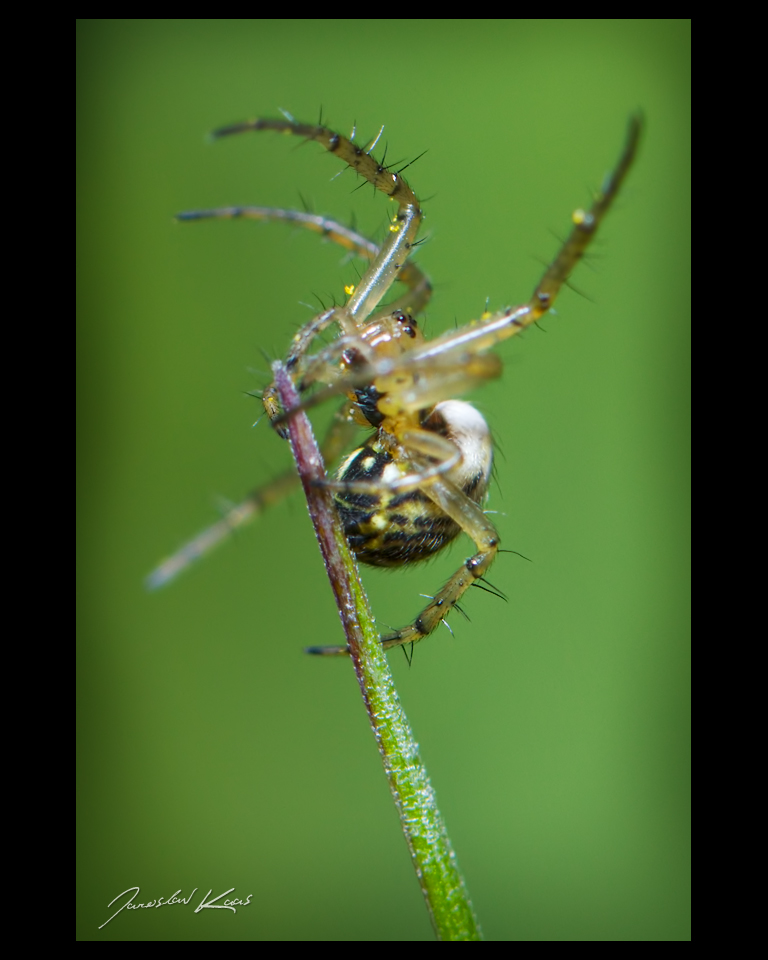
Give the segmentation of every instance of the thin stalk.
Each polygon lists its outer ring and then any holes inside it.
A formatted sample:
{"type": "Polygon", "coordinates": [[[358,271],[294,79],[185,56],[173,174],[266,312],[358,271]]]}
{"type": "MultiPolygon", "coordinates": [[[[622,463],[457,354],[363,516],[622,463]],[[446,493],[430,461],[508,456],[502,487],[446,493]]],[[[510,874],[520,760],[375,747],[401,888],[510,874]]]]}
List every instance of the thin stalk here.
{"type": "MultiPolygon", "coordinates": [[[[325,468],[308,418],[304,412],[298,412],[287,420],[291,446],[320,548],[337,605],[363,699],[416,873],[437,938],[442,941],[479,941],[482,935],[430,781],[420,756],[418,746],[399,700],[368,602],[335,509],[331,492],[321,484],[325,477],[325,468]]],[[[273,366],[276,391],[285,412],[296,409],[300,402],[294,385],[284,365],[277,361],[273,366]]]]}

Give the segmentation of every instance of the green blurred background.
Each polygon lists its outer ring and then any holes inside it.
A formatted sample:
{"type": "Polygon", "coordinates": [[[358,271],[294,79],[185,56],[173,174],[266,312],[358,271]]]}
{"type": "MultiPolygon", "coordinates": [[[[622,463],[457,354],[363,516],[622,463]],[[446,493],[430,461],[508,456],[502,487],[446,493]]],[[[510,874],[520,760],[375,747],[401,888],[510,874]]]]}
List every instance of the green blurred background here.
{"type": "MultiPolygon", "coordinates": [[[[357,276],[338,248],[289,227],[242,222],[174,223],[175,211],[225,204],[311,205],[381,238],[388,204],[364,188],[318,147],[263,133],[206,144],[205,133],[219,125],[284,108],[302,120],[319,117],[365,142],[384,122],[389,161],[429,151],[407,173],[428,214],[418,260],[436,284],[426,326],[430,336],[492,308],[526,299],[570,219],[618,156],[629,112],[642,107],[648,126],[638,163],[574,285],[542,327],[502,347],[505,376],[472,396],[498,437],[498,480],[490,497],[505,545],[534,561],[502,554],[489,578],[510,596],[508,605],[475,590],[452,624],[418,647],[410,670],[399,650],[389,654],[402,699],[418,738],[486,936],[490,940],[688,940],[688,649],[689,20],[227,20],[79,20],[79,111],[79,859],[79,940],[432,940],[432,934],[349,663],[306,659],[302,646],[340,642],[339,624],[302,500],[291,497],[167,589],[149,596],[141,581],[156,562],[216,517],[217,497],[237,498],[287,465],[288,449],[258,418],[260,405],[244,393],[264,386],[269,357],[280,356],[318,296],[328,302],[357,276]],[[122,913],[101,931],[112,897],[137,884],[140,902],[196,888],[253,898],[238,914],[176,906],[122,913]]],[[[471,550],[466,540],[430,564],[398,572],[362,570],[380,624],[402,626],[471,550]]]]}

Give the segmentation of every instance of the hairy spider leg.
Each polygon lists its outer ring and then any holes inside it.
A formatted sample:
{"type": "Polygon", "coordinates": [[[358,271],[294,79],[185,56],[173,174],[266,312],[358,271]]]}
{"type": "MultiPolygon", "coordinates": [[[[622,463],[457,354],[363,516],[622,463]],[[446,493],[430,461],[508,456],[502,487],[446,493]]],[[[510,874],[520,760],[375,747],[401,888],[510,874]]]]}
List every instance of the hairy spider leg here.
{"type": "MultiPolygon", "coordinates": [[[[293,356],[289,355],[285,364],[293,376],[293,369],[318,332],[334,322],[338,323],[343,334],[354,334],[376,307],[404,266],[420,226],[422,213],[418,200],[405,179],[378,162],[363,148],[344,136],[319,125],[302,124],[292,120],[259,118],[219,129],[212,134],[216,138],[244,132],[269,130],[302,137],[319,143],[329,152],[336,155],[376,188],[398,203],[398,212],[390,225],[389,234],[345,305],[336,309],[331,317],[324,317],[324,324],[319,326],[311,324],[294,338],[293,356]]],[[[273,383],[264,392],[264,408],[272,421],[279,415],[279,404],[273,383]]],[[[283,438],[288,438],[285,428],[278,431],[283,438]]]]}
{"type": "MultiPolygon", "coordinates": [[[[424,483],[417,488],[428,497],[476,543],[477,551],[473,557],[467,559],[445,585],[430,601],[411,624],[381,637],[381,643],[385,649],[418,642],[433,632],[459,601],[469,587],[484,576],[493,562],[499,549],[500,538],[493,524],[480,507],[446,477],[437,474],[426,480],[427,470],[423,471],[424,483]]],[[[350,649],[346,646],[331,646],[327,647],[309,647],[305,650],[308,654],[326,656],[348,655],[350,649]]]]}
{"type": "Polygon", "coordinates": [[[490,349],[499,343],[521,332],[539,320],[553,305],[558,294],[583,256],[616,197],[636,154],[642,130],[642,118],[639,114],[631,117],[626,142],[616,166],[606,178],[589,211],[578,209],[572,215],[572,230],[538,283],[530,300],[522,306],[506,308],[493,314],[486,315],[462,328],[442,335],[415,349],[409,360],[417,365],[446,351],[460,351],[465,347],[468,356],[490,349]]]}
{"type": "Polygon", "coordinates": [[[500,540],[495,527],[480,507],[446,478],[440,477],[424,488],[423,492],[438,505],[443,512],[454,520],[475,543],[478,552],[472,557],[467,559],[445,585],[426,606],[412,624],[382,637],[381,642],[385,649],[399,645],[417,642],[431,633],[459,601],[467,589],[486,573],[496,557],[500,540]]]}
{"type": "Polygon", "coordinates": [[[212,135],[217,138],[243,132],[269,130],[297,136],[320,143],[328,152],[337,156],[380,191],[398,203],[398,212],[390,226],[390,233],[347,303],[339,312],[338,321],[343,331],[349,333],[372,313],[405,264],[421,223],[422,213],[419,201],[404,178],[380,163],[364,149],[342,135],[320,125],[309,125],[290,120],[258,118],[219,129],[212,135]]]}
{"type": "MultiPolygon", "coordinates": [[[[249,219],[265,222],[284,222],[296,225],[314,232],[362,258],[372,262],[380,252],[380,246],[356,231],[332,219],[316,214],[290,209],[254,206],[236,206],[178,213],[176,219],[182,221],[193,221],[207,219],[249,219]]],[[[432,287],[428,278],[415,263],[406,261],[395,278],[408,288],[405,293],[386,308],[387,312],[401,310],[416,315],[426,307],[432,295],[432,287]]],[[[305,344],[302,353],[308,348],[305,344]]]]}

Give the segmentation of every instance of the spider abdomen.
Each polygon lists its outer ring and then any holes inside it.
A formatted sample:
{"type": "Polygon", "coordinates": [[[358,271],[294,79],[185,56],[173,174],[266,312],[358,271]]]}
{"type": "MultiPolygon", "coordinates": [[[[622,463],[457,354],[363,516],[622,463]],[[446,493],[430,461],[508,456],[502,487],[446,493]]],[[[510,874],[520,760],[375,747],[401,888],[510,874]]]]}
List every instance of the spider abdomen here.
{"type": "MultiPolygon", "coordinates": [[[[401,492],[389,487],[403,475],[390,452],[376,437],[344,459],[338,471],[338,480],[351,483],[363,481],[372,485],[371,493],[338,491],[335,500],[350,547],[360,562],[378,566],[397,566],[425,559],[444,548],[461,532],[461,527],[428,496],[418,489],[401,492]]],[[[479,503],[485,498],[492,460],[490,433],[484,419],[474,407],[461,401],[447,401],[437,405],[423,423],[422,428],[450,439],[462,454],[460,462],[447,471],[445,476],[473,501],[479,503]]]]}
{"type": "Polygon", "coordinates": [[[336,507],[341,517],[345,535],[359,562],[377,566],[398,566],[424,559],[442,549],[460,533],[460,527],[423,493],[417,490],[400,493],[386,491],[387,473],[399,473],[390,454],[376,449],[376,443],[359,448],[346,459],[339,476],[340,480],[350,481],[355,480],[380,481],[383,487],[375,493],[367,494],[338,492],[335,496],[336,507]]]}

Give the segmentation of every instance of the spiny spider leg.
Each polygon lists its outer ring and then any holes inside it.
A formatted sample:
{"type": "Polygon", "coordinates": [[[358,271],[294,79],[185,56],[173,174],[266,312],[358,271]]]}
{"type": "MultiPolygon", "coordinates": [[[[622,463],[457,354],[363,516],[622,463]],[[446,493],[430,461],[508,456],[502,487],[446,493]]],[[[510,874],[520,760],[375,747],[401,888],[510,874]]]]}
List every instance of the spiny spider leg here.
{"type": "Polygon", "coordinates": [[[341,159],[376,188],[398,203],[398,212],[390,226],[390,234],[361,280],[339,318],[339,322],[345,332],[350,332],[345,321],[347,316],[361,324],[376,307],[404,265],[419,228],[422,217],[419,201],[404,178],[379,163],[368,153],[349,139],[322,126],[309,125],[287,120],[260,118],[219,129],[213,137],[221,137],[248,131],[269,130],[302,137],[318,142],[327,150],[341,159]]]}
{"type": "MultiPolygon", "coordinates": [[[[336,155],[376,188],[398,203],[398,212],[390,227],[389,235],[373,259],[346,305],[335,309],[332,316],[323,315],[321,323],[312,322],[294,337],[293,349],[285,363],[291,372],[315,335],[333,322],[338,323],[343,334],[353,334],[376,307],[403,268],[420,225],[422,213],[418,200],[405,179],[377,162],[364,148],[355,144],[349,139],[322,126],[309,125],[290,120],[259,118],[219,129],[212,134],[216,138],[251,131],[271,130],[316,141],[331,153],[336,155]]],[[[263,402],[266,413],[273,422],[279,415],[280,409],[274,383],[264,391],[263,402]]],[[[286,428],[278,428],[279,435],[287,439],[286,428]]]]}
{"type": "MultiPolygon", "coordinates": [[[[189,211],[178,214],[176,219],[182,221],[193,221],[207,219],[251,219],[264,222],[284,222],[300,226],[319,234],[371,263],[381,251],[379,245],[356,231],[332,219],[308,212],[289,209],[253,206],[238,206],[196,211],[189,211]]],[[[433,294],[430,281],[417,265],[406,261],[396,278],[409,289],[387,308],[387,312],[398,310],[408,311],[413,315],[420,313],[426,306],[433,294]]]]}
{"type": "Polygon", "coordinates": [[[488,571],[498,552],[499,538],[497,531],[482,509],[446,478],[437,478],[422,491],[431,499],[468,534],[477,546],[477,553],[463,564],[421,612],[412,624],[384,636],[381,641],[385,649],[399,645],[417,642],[432,632],[458,602],[468,588],[488,571]]]}
{"type": "Polygon", "coordinates": [[[465,348],[471,352],[484,351],[519,333],[539,320],[553,305],[558,294],[587,249],[615,198],[636,154],[642,129],[642,117],[636,114],[630,120],[627,138],[617,166],[606,178],[589,211],[578,209],[572,215],[573,227],[570,234],[545,272],[527,304],[514,308],[510,307],[493,314],[487,314],[456,331],[449,332],[416,349],[413,355],[414,362],[425,361],[445,351],[465,348]]]}
{"type": "MultiPolygon", "coordinates": [[[[381,642],[384,649],[418,642],[431,633],[459,601],[468,588],[486,573],[495,559],[500,541],[497,531],[482,509],[447,478],[438,475],[419,489],[428,497],[476,543],[477,551],[474,556],[466,560],[438,593],[429,602],[412,624],[383,636],[381,642]]],[[[305,653],[324,656],[336,656],[349,655],[348,646],[306,647],[305,653]]]]}

